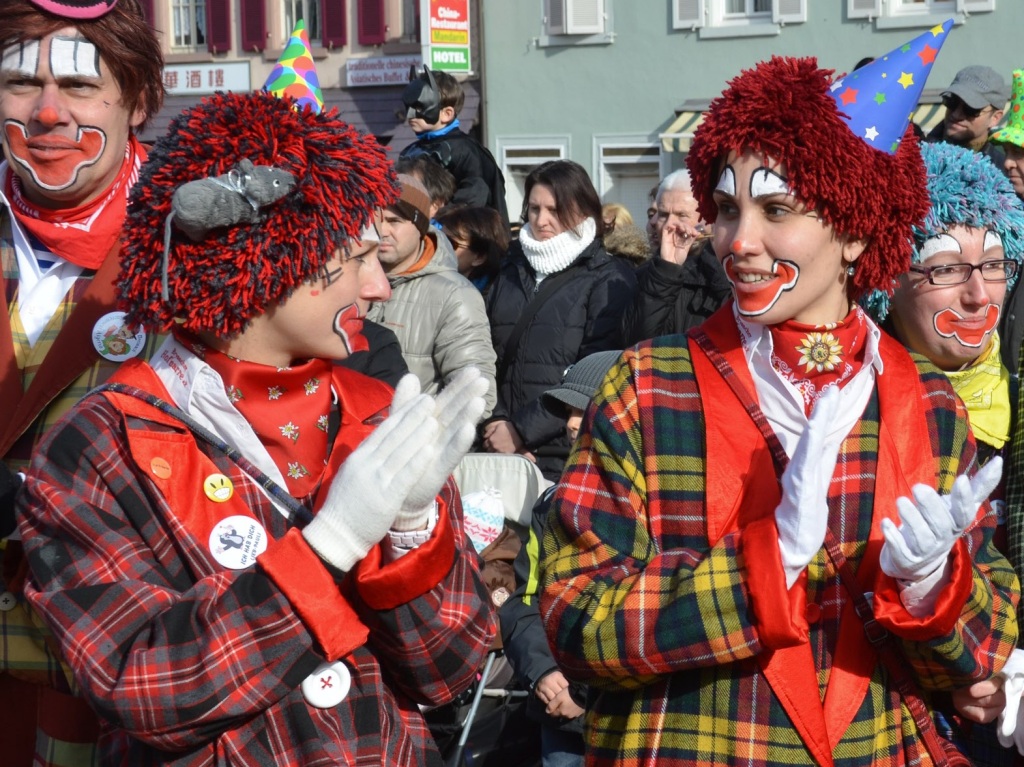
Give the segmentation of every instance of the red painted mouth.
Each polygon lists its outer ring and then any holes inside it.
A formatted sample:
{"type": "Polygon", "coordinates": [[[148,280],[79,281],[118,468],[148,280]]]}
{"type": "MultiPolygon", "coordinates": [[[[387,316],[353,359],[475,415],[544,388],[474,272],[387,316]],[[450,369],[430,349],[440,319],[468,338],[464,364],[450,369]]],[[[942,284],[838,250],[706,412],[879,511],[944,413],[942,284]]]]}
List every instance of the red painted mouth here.
{"type": "Polygon", "coordinates": [[[102,155],[106,144],[106,136],[100,129],[80,126],[77,141],[59,135],[45,135],[29,138],[22,123],[12,120],[4,122],[4,132],[12,160],[27,171],[39,187],[52,191],[59,191],[69,188],[76,182],[80,171],[96,163],[102,155]]]}
{"type": "Polygon", "coordinates": [[[981,348],[987,334],[997,326],[1000,312],[1000,306],[995,304],[989,304],[983,317],[965,318],[949,307],[935,314],[933,321],[936,332],[943,338],[955,338],[963,345],[972,348],[981,348]]]}
{"type": "Polygon", "coordinates": [[[356,352],[369,350],[369,344],[362,332],[364,323],[363,319],[360,315],[359,307],[354,303],[338,311],[335,317],[333,327],[334,332],[340,337],[350,355],[356,352]]]}
{"type": "Polygon", "coordinates": [[[773,263],[771,273],[759,271],[755,272],[740,272],[735,269],[734,257],[731,253],[722,262],[727,276],[733,286],[733,291],[740,314],[751,317],[759,316],[770,310],[784,293],[796,285],[799,275],[799,267],[794,263],[777,259],[773,263]],[[755,282],[745,282],[740,279],[740,274],[756,274],[768,278],[755,282]]]}

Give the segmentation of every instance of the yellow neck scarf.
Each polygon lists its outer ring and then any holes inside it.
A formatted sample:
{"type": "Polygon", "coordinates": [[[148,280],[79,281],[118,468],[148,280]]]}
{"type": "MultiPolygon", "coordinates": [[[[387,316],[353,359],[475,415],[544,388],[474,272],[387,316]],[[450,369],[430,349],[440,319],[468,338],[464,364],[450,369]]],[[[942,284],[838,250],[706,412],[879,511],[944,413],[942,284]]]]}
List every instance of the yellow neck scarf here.
{"type": "Polygon", "coordinates": [[[960,371],[946,373],[954,389],[966,405],[970,424],[977,441],[985,443],[997,449],[1001,448],[1009,438],[1011,414],[1009,383],[1010,378],[1008,370],[1002,365],[1000,358],[1000,344],[998,333],[993,332],[987,350],[969,367],[960,371]]]}

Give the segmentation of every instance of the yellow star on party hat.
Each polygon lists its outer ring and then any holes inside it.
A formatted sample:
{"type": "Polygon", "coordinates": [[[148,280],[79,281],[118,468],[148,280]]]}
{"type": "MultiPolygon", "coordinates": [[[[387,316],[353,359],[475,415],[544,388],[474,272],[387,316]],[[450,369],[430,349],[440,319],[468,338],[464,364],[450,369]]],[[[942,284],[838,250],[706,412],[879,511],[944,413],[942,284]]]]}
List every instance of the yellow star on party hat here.
{"type": "Polygon", "coordinates": [[[323,97],[313,60],[308,36],[303,20],[298,20],[287,44],[276,65],[264,85],[265,90],[279,97],[289,97],[295,100],[298,110],[307,106],[315,113],[320,113],[324,105],[323,97]]]}

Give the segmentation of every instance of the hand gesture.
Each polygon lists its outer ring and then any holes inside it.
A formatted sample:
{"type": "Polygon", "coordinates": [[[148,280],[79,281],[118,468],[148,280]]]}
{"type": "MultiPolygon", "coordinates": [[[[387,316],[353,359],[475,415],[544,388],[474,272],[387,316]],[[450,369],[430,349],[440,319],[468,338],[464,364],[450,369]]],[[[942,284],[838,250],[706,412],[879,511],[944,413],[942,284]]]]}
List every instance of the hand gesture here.
{"type": "Polygon", "coordinates": [[[661,234],[659,255],[664,260],[680,265],[684,263],[694,242],[702,233],[702,227],[686,221],[669,221],[663,228],[661,234]]]}
{"type": "Polygon", "coordinates": [[[312,521],[302,531],[303,536],[320,557],[340,570],[349,571],[387,533],[410,494],[438,459],[438,435],[440,428],[435,413],[435,399],[421,393],[418,379],[411,374],[403,377],[396,389],[390,414],[347,458],[332,482],[323,506],[312,521]]]}
{"type": "Polygon", "coordinates": [[[787,587],[791,587],[821,547],[826,533],[828,518],[827,496],[837,457],[838,447],[828,455],[824,455],[826,438],[839,409],[840,395],[838,388],[832,387],[819,398],[813,409],[807,428],[798,440],[794,453],[781,479],[782,498],[775,512],[781,555],[786,575],[787,587]]]}
{"type": "Polygon", "coordinates": [[[999,719],[997,734],[1000,743],[1007,748],[1015,746],[1020,754],[1024,756],[1024,725],[1021,721],[1024,711],[1020,708],[1021,697],[1024,692],[1024,651],[1015,648],[999,676],[1005,679],[1003,690],[1005,697],[1005,705],[999,719]]]}
{"type": "Polygon", "coordinates": [[[913,500],[902,496],[896,501],[900,524],[898,528],[892,520],[884,519],[880,525],[884,540],[880,555],[880,567],[888,576],[910,583],[918,582],[934,572],[946,561],[956,541],[975,520],[980,506],[997,486],[1001,478],[1002,460],[998,456],[993,458],[971,478],[961,475],[957,477],[948,496],[940,496],[936,490],[922,483],[912,487],[913,500]]]}
{"type": "Polygon", "coordinates": [[[429,464],[416,484],[407,495],[392,526],[397,531],[421,529],[426,523],[437,495],[447,479],[471,446],[476,433],[476,426],[485,408],[484,397],[488,387],[487,381],[475,367],[469,367],[458,372],[435,399],[433,415],[439,426],[435,447],[435,459],[429,464]]]}

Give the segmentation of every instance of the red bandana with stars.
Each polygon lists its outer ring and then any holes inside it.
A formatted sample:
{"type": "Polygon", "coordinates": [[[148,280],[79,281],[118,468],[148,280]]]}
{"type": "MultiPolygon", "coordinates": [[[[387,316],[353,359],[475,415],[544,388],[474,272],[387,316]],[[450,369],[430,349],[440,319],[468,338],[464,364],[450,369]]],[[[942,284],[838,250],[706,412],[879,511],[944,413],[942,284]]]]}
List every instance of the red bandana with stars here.
{"type": "Polygon", "coordinates": [[[772,366],[799,389],[803,398],[805,413],[809,416],[815,401],[831,384],[841,387],[859,371],[863,363],[867,333],[867,322],[863,310],[857,306],[840,322],[822,326],[810,325],[789,320],[770,327],[773,340],[772,366]]]}
{"type": "Polygon", "coordinates": [[[331,362],[317,358],[297,366],[279,368],[236,359],[203,346],[203,358],[223,379],[227,396],[251,426],[284,476],[289,492],[296,498],[304,498],[316,489],[321,479],[327,460],[328,415],[331,405],[331,362]]]}

